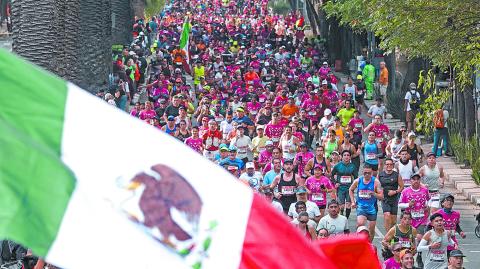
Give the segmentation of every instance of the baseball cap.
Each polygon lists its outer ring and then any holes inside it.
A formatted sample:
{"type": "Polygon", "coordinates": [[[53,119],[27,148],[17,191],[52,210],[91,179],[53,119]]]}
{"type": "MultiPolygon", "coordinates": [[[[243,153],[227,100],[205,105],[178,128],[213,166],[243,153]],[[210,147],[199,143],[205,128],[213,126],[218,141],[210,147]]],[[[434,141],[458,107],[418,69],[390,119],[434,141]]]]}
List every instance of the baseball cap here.
{"type": "Polygon", "coordinates": [[[405,249],[401,251],[399,255],[400,259],[401,259],[408,253],[412,254],[412,251],[409,249],[405,249]]]}
{"type": "Polygon", "coordinates": [[[265,146],[273,146],[273,142],[270,140],[269,140],[265,142],[265,146]]]}
{"type": "Polygon", "coordinates": [[[331,110],[327,108],[326,110],[325,108],[324,115],[325,116],[329,115],[333,112],[331,110]]]}
{"type": "Polygon", "coordinates": [[[300,145],[300,147],[307,147],[307,143],[303,142],[301,142],[300,145]]]}
{"type": "Polygon", "coordinates": [[[359,80],[363,79],[362,75],[357,75],[356,79],[357,77],[357,80],[359,80]]]}
{"type": "Polygon", "coordinates": [[[416,84],[412,82],[412,83],[409,84],[410,89],[416,89],[416,84]]]}
{"type": "Polygon", "coordinates": [[[298,188],[297,186],[296,193],[298,194],[307,193],[307,189],[303,186],[299,186],[298,188]]]}
{"type": "Polygon", "coordinates": [[[264,195],[273,194],[273,190],[271,188],[267,187],[268,188],[265,188],[260,192],[263,193],[264,195]]]}
{"type": "Polygon", "coordinates": [[[171,116],[168,116],[167,120],[170,121],[174,121],[175,117],[173,115],[169,115],[171,116]]]}
{"type": "Polygon", "coordinates": [[[284,164],[290,163],[293,164],[293,159],[284,159],[284,164]]]}
{"type": "Polygon", "coordinates": [[[457,250],[452,250],[450,253],[450,257],[466,257],[461,250],[455,249],[457,250]]]}
{"type": "Polygon", "coordinates": [[[408,135],[408,137],[414,136],[415,138],[416,136],[416,135],[412,130],[408,135]]]}
{"type": "Polygon", "coordinates": [[[330,154],[332,155],[335,154],[340,155],[338,151],[334,151],[330,154]]]}
{"type": "Polygon", "coordinates": [[[240,107],[235,110],[238,112],[244,112],[244,109],[241,107],[240,107]]]}
{"type": "Polygon", "coordinates": [[[428,152],[426,156],[428,157],[432,156],[436,157],[436,154],[432,152],[429,152],[429,154],[428,152]]]}
{"type": "Polygon", "coordinates": [[[327,80],[323,80],[322,83],[322,85],[328,85],[328,84],[327,80]]]}
{"type": "Polygon", "coordinates": [[[325,61],[321,64],[325,65],[328,65],[328,62],[325,61]]]}
{"type": "Polygon", "coordinates": [[[454,198],[455,199],[453,195],[449,193],[448,193],[446,194],[445,194],[441,197],[440,202],[441,203],[442,203],[448,198],[452,199],[454,202],[454,198]]]}
{"type": "Polygon", "coordinates": [[[312,77],[310,77],[306,80],[309,82],[312,82],[313,78],[312,80],[312,77]]]}
{"type": "Polygon", "coordinates": [[[358,233],[363,232],[365,231],[369,233],[369,229],[365,226],[360,226],[358,227],[356,232],[358,233]]]}
{"type": "Polygon", "coordinates": [[[246,169],[253,168],[255,168],[254,164],[252,163],[254,162],[247,162],[246,165],[246,169]]]}
{"type": "Polygon", "coordinates": [[[421,177],[418,173],[416,173],[412,175],[411,178],[412,180],[414,177],[418,177],[419,180],[421,177]]]}
{"type": "MultiPolygon", "coordinates": [[[[264,129],[264,126],[262,125],[257,125],[256,127],[257,131],[259,129],[264,129]]],[[[267,140],[267,142],[268,142],[268,141],[267,140]]]]}
{"type": "Polygon", "coordinates": [[[232,144],[229,148],[229,151],[232,152],[236,152],[237,150],[238,149],[234,146],[232,144]]]}
{"type": "Polygon", "coordinates": [[[229,149],[226,144],[220,144],[219,147],[220,151],[228,151],[229,149]]]}

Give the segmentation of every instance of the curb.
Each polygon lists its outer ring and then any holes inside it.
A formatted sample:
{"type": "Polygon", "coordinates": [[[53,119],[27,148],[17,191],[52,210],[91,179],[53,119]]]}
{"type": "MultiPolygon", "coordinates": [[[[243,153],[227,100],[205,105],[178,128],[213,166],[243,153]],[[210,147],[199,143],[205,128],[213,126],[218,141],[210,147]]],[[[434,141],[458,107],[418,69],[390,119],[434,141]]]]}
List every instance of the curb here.
{"type": "MultiPolygon", "coordinates": [[[[458,193],[464,195],[472,204],[476,205],[480,205],[480,186],[476,184],[471,176],[473,171],[470,169],[461,169],[459,165],[452,160],[448,158],[439,158],[437,162],[444,166],[444,171],[447,181],[451,182],[458,193]]],[[[421,146],[424,152],[430,152],[433,144],[425,144],[421,146]]]]}

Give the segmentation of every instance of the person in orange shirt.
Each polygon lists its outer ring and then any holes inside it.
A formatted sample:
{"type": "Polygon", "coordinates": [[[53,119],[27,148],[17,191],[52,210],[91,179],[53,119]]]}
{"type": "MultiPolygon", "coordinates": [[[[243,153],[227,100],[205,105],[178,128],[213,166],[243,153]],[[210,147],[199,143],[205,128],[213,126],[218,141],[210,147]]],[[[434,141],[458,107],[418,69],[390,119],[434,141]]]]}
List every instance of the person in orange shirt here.
{"type": "Polygon", "coordinates": [[[244,75],[244,79],[247,85],[253,85],[254,81],[259,79],[259,75],[254,71],[252,67],[249,67],[248,72],[244,75]]]}
{"type": "Polygon", "coordinates": [[[387,93],[386,95],[388,84],[388,79],[389,75],[388,70],[386,67],[386,65],[384,61],[380,62],[380,68],[379,85],[380,93],[386,103],[387,101],[387,93]]]}
{"type": "Polygon", "coordinates": [[[297,105],[295,105],[295,100],[293,96],[289,96],[287,104],[284,105],[281,110],[281,113],[283,117],[290,118],[296,115],[299,111],[299,109],[297,105]]]}

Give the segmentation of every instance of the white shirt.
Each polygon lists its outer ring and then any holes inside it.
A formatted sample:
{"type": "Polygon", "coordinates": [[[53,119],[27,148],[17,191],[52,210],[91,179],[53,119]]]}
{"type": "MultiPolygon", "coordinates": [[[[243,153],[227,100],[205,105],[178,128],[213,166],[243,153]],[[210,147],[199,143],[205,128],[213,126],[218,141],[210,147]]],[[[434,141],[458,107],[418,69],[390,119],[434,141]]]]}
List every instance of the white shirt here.
{"type": "MultiPolygon", "coordinates": [[[[307,225],[315,229],[317,228],[317,223],[311,219],[309,219],[307,223],[307,225]]],[[[297,225],[299,224],[298,218],[294,218],[291,222],[292,224],[297,225]]]]}
{"type": "MultiPolygon", "coordinates": [[[[315,217],[320,216],[320,211],[316,203],[307,200],[306,203],[306,211],[309,215],[309,218],[312,219],[315,217]]],[[[295,218],[299,217],[298,216],[298,212],[297,214],[295,207],[296,202],[293,203],[292,202],[289,208],[288,215],[289,216],[295,218]]]]}
{"type": "Polygon", "coordinates": [[[241,159],[249,157],[248,156],[248,151],[250,150],[251,146],[251,141],[250,137],[244,135],[241,137],[237,137],[233,138],[230,144],[230,146],[234,146],[237,147],[237,158],[241,159]]]}
{"type": "Polygon", "coordinates": [[[380,115],[382,118],[383,119],[386,111],[386,107],[383,105],[382,104],[379,108],[376,104],[370,107],[368,111],[368,114],[370,114],[374,117],[376,115],[380,115]]]}
{"type": "Polygon", "coordinates": [[[271,205],[277,210],[282,213],[283,213],[283,209],[282,205],[277,201],[273,200],[272,201],[271,205]]]}
{"type": "Polygon", "coordinates": [[[338,215],[336,218],[332,218],[328,213],[327,215],[321,218],[317,227],[317,231],[323,228],[327,229],[331,235],[342,234],[344,233],[344,231],[349,229],[348,226],[348,221],[346,217],[342,215],[338,215]]]}
{"type": "Polygon", "coordinates": [[[263,178],[261,172],[257,171],[255,171],[252,176],[249,176],[247,172],[242,173],[239,179],[242,180],[247,181],[250,187],[255,189],[258,190],[258,188],[262,185],[261,182],[263,182],[263,178]]]}
{"type": "Polygon", "coordinates": [[[232,129],[233,131],[233,125],[232,127],[233,120],[230,122],[228,122],[225,120],[220,123],[220,125],[219,129],[222,133],[224,138],[226,138],[228,134],[229,134],[232,129]]]}
{"type": "Polygon", "coordinates": [[[408,90],[406,94],[404,100],[407,100],[407,111],[411,111],[410,104],[410,102],[412,98],[412,93],[416,94],[418,100],[420,100],[420,94],[415,90],[416,91],[408,90]]]}

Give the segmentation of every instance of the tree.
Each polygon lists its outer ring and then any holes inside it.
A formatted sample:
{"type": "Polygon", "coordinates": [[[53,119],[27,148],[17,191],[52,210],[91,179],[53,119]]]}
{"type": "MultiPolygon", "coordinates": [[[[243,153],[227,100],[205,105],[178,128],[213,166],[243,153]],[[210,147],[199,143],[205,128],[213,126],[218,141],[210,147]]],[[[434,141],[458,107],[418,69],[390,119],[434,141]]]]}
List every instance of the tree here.
{"type": "Polygon", "coordinates": [[[134,23],[134,16],[133,11],[132,4],[131,0],[112,0],[112,42],[114,45],[118,44],[125,45],[132,43],[132,27],[134,23]]]}
{"type": "Polygon", "coordinates": [[[111,65],[111,15],[110,0],[66,0],[62,1],[48,0],[39,1],[31,0],[17,0],[12,3],[13,23],[13,51],[23,57],[70,81],[91,92],[95,92],[107,86],[109,72],[111,65]]]}

